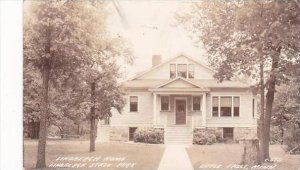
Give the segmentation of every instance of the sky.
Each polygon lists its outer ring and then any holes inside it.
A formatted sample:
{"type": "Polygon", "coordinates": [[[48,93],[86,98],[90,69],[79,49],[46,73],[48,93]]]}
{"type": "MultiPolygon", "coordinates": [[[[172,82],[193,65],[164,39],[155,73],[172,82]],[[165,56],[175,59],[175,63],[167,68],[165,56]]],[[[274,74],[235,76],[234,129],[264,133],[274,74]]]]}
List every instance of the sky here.
{"type": "Polygon", "coordinates": [[[190,2],[181,2],[168,0],[160,1],[154,0],[146,1],[142,0],[142,1],[117,0],[113,2],[117,5],[112,8],[110,17],[108,19],[108,29],[112,34],[119,35],[125,38],[128,45],[132,48],[135,59],[133,65],[131,66],[122,67],[128,76],[125,77],[129,77],[136,73],[150,68],[152,63],[152,55],[161,55],[163,61],[178,54],[183,53],[198,59],[204,62],[206,62],[204,58],[205,50],[202,48],[198,48],[194,46],[192,41],[188,36],[184,29],[176,23],[174,16],[177,12],[182,12],[185,10],[189,9],[190,2]]]}

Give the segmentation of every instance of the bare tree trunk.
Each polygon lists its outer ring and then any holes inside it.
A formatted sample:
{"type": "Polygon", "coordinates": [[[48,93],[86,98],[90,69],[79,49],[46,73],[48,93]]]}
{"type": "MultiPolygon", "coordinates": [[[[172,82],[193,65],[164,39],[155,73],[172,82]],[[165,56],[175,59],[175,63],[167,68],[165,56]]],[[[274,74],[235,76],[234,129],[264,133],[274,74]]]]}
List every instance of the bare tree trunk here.
{"type": "Polygon", "coordinates": [[[264,71],[263,67],[264,67],[263,61],[261,61],[260,68],[260,94],[261,102],[260,115],[259,134],[260,132],[259,138],[261,147],[260,148],[260,157],[262,162],[264,159],[264,146],[263,148],[265,142],[264,125],[264,112],[265,98],[265,94],[264,77],[264,71]]]}
{"type": "Polygon", "coordinates": [[[41,111],[40,120],[39,133],[38,150],[37,157],[37,161],[36,168],[42,168],[46,167],[45,155],[46,149],[46,144],[47,128],[47,124],[48,104],[48,93],[50,70],[50,64],[49,59],[45,58],[43,60],[43,69],[42,74],[43,82],[42,87],[43,85],[42,99],[41,106],[42,104],[41,111]]]}
{"type": "MultiPolygon", "coordinates": [[[[278,67],[278,60],[277,56],[274,56],[272,60],[272,64],[271,73],[268,81],[266,99],[266,104],[265,123],[265,134],[266,140],[265,138],[264,152],[264,157],[265,159],[269,159],[270,158],[269,151],[270,131],[271,119],[272,114],[272,110],[274,99],[275,90],[276,82],[276,75],[275,71],[278,67]]],[[[280,48],[279,51],[280,53],[280,48]]]]}
{"type": "Polygon", "coordinates": [[[95,82],[92,82],[91,85],[91,103],[93,104],[91,108],[90,117],[91,128],[90,129],[90,152],[96,151],[95,150],[95,134],[96,136],[95,131],[96,127],[95,120],[96,117],[95,112],[95,82]]]}

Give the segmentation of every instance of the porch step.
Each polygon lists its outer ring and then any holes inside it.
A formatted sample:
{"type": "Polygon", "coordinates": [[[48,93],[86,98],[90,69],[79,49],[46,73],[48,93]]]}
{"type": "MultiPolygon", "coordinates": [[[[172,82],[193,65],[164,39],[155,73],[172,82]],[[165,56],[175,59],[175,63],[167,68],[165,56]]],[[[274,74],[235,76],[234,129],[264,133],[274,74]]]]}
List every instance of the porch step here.
{"type": "Polygon", "coordinates": [[[165,128],[165,136],[164,134],[165,140],[165,144],[192,144],[193,137],[192,128],[188,126],[183,126],[180,125],[176,126],[169,126],[165,128]]]}

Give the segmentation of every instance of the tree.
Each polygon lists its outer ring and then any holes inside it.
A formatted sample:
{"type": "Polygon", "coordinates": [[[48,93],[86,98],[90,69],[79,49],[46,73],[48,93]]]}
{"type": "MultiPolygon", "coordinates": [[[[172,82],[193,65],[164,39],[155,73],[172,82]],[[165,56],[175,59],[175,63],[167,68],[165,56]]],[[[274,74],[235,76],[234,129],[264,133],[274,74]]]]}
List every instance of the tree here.
{"type": "Polygon", "coordinates": [[[217,0],[219,1],[194,3],[191,12],[178,16],[179,22],[183,23],[186,29],[190,31],[197,45],[203,43],[208,52],[210,65],[218,70],[215,76],[221,81],[225,79],[232,79],[235,74],[249,77],[258,83],[260,75],[264,77],[261,78],[261,91],[265,89],[267,93],[265,97],[262,91],[262,99],[266,98],[265,110],[265,114],[261,115],[263,122],[263,127],[259,127],[262,134],[261,147],[262,153],[261,158],[264,160],[269,158],[270,125],[275,91],[277,85],[288,80],[289,76],[297,66],[296,61],[299,60],[299,41],[300,37],[299,26],[299,1],[289,1],[285,0],[279,1],[272,0],[266,1],[258,1],[254,0],[246,1],[229,1],[217,0]]]}
{"type": "Polygon", "coordinates": [[[289,131],[288,130],[292,124],[295,127],[300,127],[300,112],[299,114],[300,103],[297,98],[298,98],[299,94],[299,83],[298,85],[296,81],[297,80],[293,79],[288,83],[290,84],[283,84],[279,86],[278,85],[275,101],[274,99],[274,104],[272,120],[272,125],[279,128],[280,132],[280,136],[281,144],[283,144],[283,142],[285,131],[289,131]]]}
{"type": "MultiPolygon", "coordinates": [[[[49,97],[50,93],[49,89],[58,89],[64,85],[64,82],[73,82],[68,80],[73,78],[80,73],[83,65],[89,65],[93,61],[88,58],[96,53],[94,52],[101,47],[103,42],[102,40],[105,36],[104,22],[106,14],[103,6],[103,10],[99,10],[101,5],[95,7],[91,1],[67,1],[54,0],[50,1],[26,1],[25,7],[24,24],[24,68],[24,72],[36,72],[41,76],[41,89],[38,96],[40,105],[39,119],[40,121],[38,149],[36,168],[42,168],[46,166],[45,161],[46,140],[47,132],[47,118],[49,115],[49,97]]],[[[24,77],[25,82],[28,77],[24,77]]],[[[23,75],[28,75],[27,73],[23,75]]]]}

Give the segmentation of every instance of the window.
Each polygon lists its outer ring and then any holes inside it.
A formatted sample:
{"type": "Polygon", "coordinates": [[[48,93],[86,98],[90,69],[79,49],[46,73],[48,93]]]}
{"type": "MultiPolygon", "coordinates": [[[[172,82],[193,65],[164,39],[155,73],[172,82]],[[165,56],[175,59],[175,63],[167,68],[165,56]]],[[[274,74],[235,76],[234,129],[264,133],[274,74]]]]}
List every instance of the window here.
{"type": "Polygon", "coordinates": [[[214,117],[218,117],[218,114],[219,110],[218,112],[219,104],[219,97],[212,97],[212,116],[214,117]]]}
{"type": "Polygon", "coordinates": [[[137,112],[138,110],[138,97],[136,96],[130,96],[130,112],[137,112]]]}
{"type": "Polygon", "coordinates": [[[175,78],[176,76],[176,64],[170,64],[170,78],[175,78]]]}
{"type": "Polygon", "coordinates": [[[238,97],[234,97],[233,100],[234,113],[234,117],[238,117],[240,114],[240,108],[239,110],[240,106],[240,98],[238,97]]]}
{"type": "Polygon", "coordinates": [[[137,127],[129,127],[129,141],[133,141],[134,139],[134,134],[137,129],[137,127]]]}
{"type": "Polygon", "coordinates": [[[169,109],[169,96],[161,96],[161,110],[164,111],[168,111],[169,109]]]}
{"type": "Polygon", "coordinates": [[[187,78],[187,65],[185,64],[178,64],[177,67],[177,72],[178,76],[185,78],[187,78]]]}
{"type": "Polygon", "coordinates": [[[223,128],[223,138],[226,139],[232,139],[233,141],[233,128],[223,128]]]}
{"type": "Polygon", "coordinates": [[[200,111],[200,100],[201,102],[200,96],[193,96],[193,110],[196,111],[200,111]]]}
{"type": "Polygon", "coordinates": [[[232,97],[220,97],[220,116],[231,116],[232,102],[232,97]]]}
{"type": "Polygon", "coordinates": [[[230,116],[239,117],[240,115],[240,97],[236,96],[213,96],[212,99],[212,116],[215,117],[221,116],[224,117],[232,117],[230,116]]]}
{"type": "Polygon", "coordinates": [[[188,78],[193,79],[194,79],[194,64],[189,64],[188,71],[188,78]]]}

